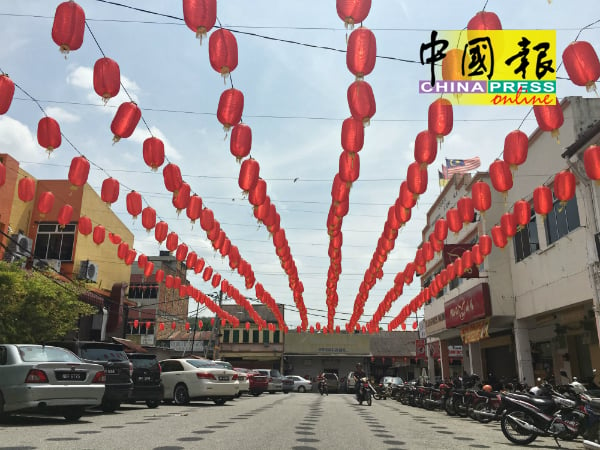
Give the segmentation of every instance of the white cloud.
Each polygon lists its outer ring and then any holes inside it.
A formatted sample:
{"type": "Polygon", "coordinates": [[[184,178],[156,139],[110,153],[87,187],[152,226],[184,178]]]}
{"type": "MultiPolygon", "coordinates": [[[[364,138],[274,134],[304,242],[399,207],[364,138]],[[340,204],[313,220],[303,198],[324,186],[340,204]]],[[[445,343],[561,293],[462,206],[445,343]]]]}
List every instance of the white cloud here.
{"type": "Polygon", "coordinates": [[[27,126],[20,122],[7,116],[0,116],[0,151],[9,153],[19,161],[39,162],[47,159],[47,155],[39,145],[36,138],[27,126]]]}
{"type": "Polygon", "coordinates": [[[47,115],[53,118],[59,122],[59,124],[64,123],[74,123],[80,121],[80,117],[77,115],[71,113],[62,108],[50,106],[45,108],[47,115]]]}

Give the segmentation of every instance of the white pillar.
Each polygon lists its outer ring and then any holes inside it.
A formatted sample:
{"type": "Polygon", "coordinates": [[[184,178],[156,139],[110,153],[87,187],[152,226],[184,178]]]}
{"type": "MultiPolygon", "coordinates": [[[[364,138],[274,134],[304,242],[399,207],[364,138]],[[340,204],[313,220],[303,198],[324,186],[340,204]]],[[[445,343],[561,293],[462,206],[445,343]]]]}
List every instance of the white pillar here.
{"type": "Polygon", "coordinates": [[[531,347],[528,330],[523,320],[515,318],[514,323],[515,349],[517,366],[519,381],[528,385],[533,386],[535,382],[531,352],[531,347]]]}

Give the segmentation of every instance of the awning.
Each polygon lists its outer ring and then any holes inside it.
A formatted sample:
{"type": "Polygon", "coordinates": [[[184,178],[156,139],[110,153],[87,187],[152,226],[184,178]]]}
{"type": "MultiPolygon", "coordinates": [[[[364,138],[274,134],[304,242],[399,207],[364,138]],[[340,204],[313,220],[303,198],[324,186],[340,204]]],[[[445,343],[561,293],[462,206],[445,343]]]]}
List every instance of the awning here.
{"type": "Polygon", "coordinates": [[[116,342],[121,344],[125,347],[125,351],[128,353],[148,353],[148,351],[140,345],[130,340],[121,338],[113,337],[111,338],[116,342]]]}
{"type": "Polygon", "coordinates": [[[95,306],[99,308],[104,308],[104,303],[105,297],[102,296],[94,292],[89,291],[85,291],[78,296],[79,300],[90,305],[95,306]]]}

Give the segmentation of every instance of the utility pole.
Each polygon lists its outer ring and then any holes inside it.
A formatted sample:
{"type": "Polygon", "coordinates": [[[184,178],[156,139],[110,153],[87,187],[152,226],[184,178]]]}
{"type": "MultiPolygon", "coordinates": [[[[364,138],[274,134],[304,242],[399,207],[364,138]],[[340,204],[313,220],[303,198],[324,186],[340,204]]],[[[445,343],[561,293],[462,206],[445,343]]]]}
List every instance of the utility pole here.
{"type": "MultiPolygon", "coordinates": [[[[220,342],[220,335],[221,321],[217,315],[215,318],[215,323],[213,329],[213,336],[214,340],[213,349],[213,360],[217,360],[219,358],[220,342]]],[[[223,291],[219,289],[218,300],[218,306],[221,307],[223,299],[223,291]]]]}
{"type": "Polygon", "coordinates": [[[192,341],[191,346],[190,355],[193,355],[194,351],[194,348],[196,331],[198,324],[198,320],[199,304],[198,304],[196,309],[194,326],[193,331],[192,341]]]}

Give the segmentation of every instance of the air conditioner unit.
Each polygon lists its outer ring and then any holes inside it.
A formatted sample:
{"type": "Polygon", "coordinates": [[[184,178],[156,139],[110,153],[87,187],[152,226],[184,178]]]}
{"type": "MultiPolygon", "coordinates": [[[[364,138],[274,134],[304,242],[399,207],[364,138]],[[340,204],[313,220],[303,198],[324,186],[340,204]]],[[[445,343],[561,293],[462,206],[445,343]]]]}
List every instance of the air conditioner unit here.
{"type": "Polygon", "coordinates": [[[14,254],[21,256],[31,256],[33,240],[22,233],[18,233],[11,236],[8,243],[8,252],[14,254]]]}
{"type": "Polygon", "coordinates": [[[79,275],[79,279],[84,279],[91,282],[96,282],[98,273],[98,268],[97,264],[91,261],[81,261],[79,275]]]}
{"type": "Polygon", "coordinates": [[[35,267],[41,270],[45,270],[48,269],[54,272],[60,273],[61,265],[61,261],[56,259],[35,259],[33,265],[35,267]]]}

